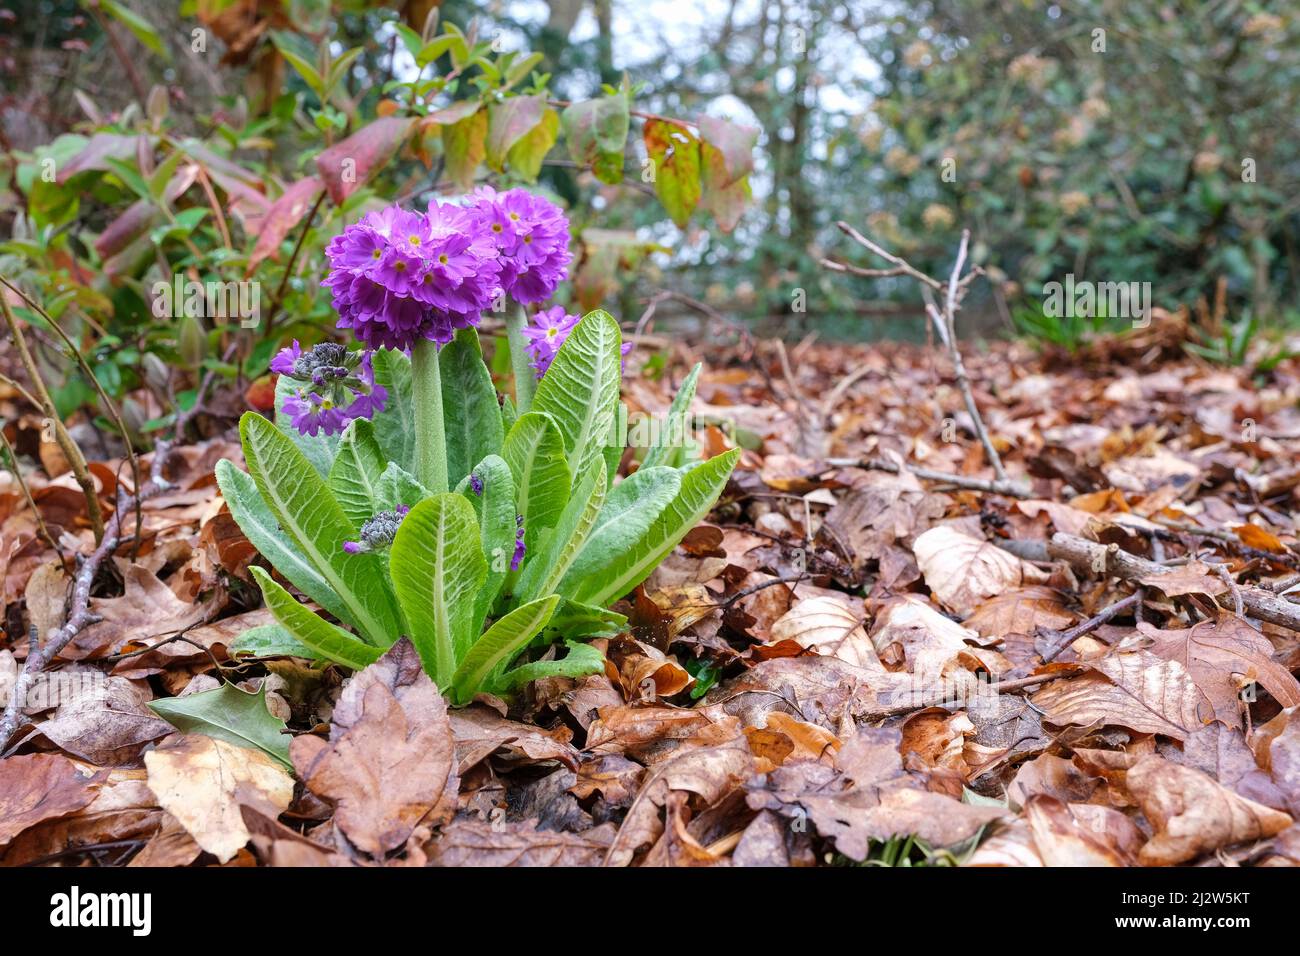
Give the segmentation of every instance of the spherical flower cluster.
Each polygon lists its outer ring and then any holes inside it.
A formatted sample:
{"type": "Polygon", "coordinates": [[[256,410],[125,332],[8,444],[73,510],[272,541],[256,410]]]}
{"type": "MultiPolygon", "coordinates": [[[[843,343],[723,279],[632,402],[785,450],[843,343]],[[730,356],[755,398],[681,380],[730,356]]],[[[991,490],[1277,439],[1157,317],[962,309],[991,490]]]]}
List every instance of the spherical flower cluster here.
{"type": "MultiPolygon", "coordinates": [[[[561,305],[536,313],[523,331],[527,340],[526,347],[532,359],[530,364],[539,380],[546,373],[559,350],[581,318],[577,315],[566,313],[561,305]]],[[[621,347],[623,365],[632,348],[632,343],[626,341],[621,347]]]]}
{"type": "Polygon", "coordinates": [[[369,418],[384,408],[387,397],[386,389],[375,382],[371,351],[350,351],[338,343],[322,343],[304,352],[296,339],[292,346],[281,350],[270,363],[270,370],[297,383],[284,402],[283,409],[298,432],[314,436],[319,432],[329,435],[339,433],[355,418],[369,418]]]}
{"type": "Polygon", "coordinates": [[[456,329],[476,325],[501,288],[497,243],[486,221],[466,208],[434,201],[424,216],[395,206],[367,215],[329,242],[326,251],[332,270],[322,284],[331,290],[340,328],[349,328],[370,348],[407,349],[424,338],[443,344],[450,341],[456,329]]]}
{"type": "Polygon", "coordinates": [[[384,550],[390,547],[404,518],[409,511],[409,506],[400,505],[394,510],[377,513],[363,523],[359,533],[360,541],[346,541],[343,545],[344,553],[353,554],[384,550]]]}
{"type": "Polygon", "coordinates": [[[568,220],[556,205],[523,189],[515,188],[500,194],[488,185],[476,190],[472,212],[495,241],[501,264],[500,282],[505,293],[519,303],[537,303],[549,298],[566,277],[571,255],[569,251],[570,234],[568,220]]]}

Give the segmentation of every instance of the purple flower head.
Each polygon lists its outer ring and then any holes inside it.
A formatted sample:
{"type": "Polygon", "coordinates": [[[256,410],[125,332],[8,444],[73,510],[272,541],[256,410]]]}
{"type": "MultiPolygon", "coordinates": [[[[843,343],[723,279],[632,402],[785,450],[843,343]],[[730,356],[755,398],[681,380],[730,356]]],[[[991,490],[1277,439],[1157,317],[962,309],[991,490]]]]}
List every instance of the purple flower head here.
{"type": "Polygon", "coordinates": [[[359,418],[370,419],[375,413],[383,410],[387,396],[386,388],[375,383],[371,352],[350,351],[338,343],[322,343],[304,352],[296,340],[292,346],[281,350],[270,363],[271,370],[295,383],[282,408],[294,427],[302,434],[317,435],[320,431],[329,436],[340,432],[353,420],[359,418]]]}
{"type": "Polygon", "coordinates": [[[517,571],[526,553],[526,549],[524,541],[525,532],[522,515],[517,515],[516,520],[517,527],[515,548],[512,557],[510,571],[517,571]]]}
{"type": "Polygon", "coordinates": [[[321,285],[330,289],[340,328],[349,328],[370,348],[407,349],[423,338],[446,344],[457,329],[477,324],[483,310],[489,307],[500,288],[498,250],[486,223],[467,209],[435,201],[423,215],[392,206],[364,217],[330,242],[326,249],[331,271],[321,285]]]}
{"type": "MultiPolygon", "coordinates": [[[[567,313],[561,305],[535,313],[523,332],[527,340],[526,349],[532,358],[531,366],[535,371],[537,379],[541,379],[569,335],[580,320],[579,316],[567,313]]],[[[632,349],[632,343],[626,342],[621,345],[622,366],[625,371],[626,357],[632,349]]]]}
{"type": "Polygon", "coordinates": [[[409,512],[409,506],[399,505],[395,510],[380,512],[365,521],[360,530],[359,541],[345,541],[342,549],[349,554],[354,554],[385,550],[390,547],[405,515],[409,512]]]}
{"type": "Polygon", "coordinates": [[[477,474],[472,472],[469,476],[469,480],[470,486],[474,494],[478,496],[482,495],[484,487],[483,481],[477,474]]]}
{"type": "Polygon", "coordinates": [[[570,233],[568,220],[558,206],[519,187],[500,194],[487,185],[475,192],[476,204],[471,208],[499,250],[501,263],[501,285],[506,294],[521,303],[537,303],[549,298],[568,274],[570,233]]]}

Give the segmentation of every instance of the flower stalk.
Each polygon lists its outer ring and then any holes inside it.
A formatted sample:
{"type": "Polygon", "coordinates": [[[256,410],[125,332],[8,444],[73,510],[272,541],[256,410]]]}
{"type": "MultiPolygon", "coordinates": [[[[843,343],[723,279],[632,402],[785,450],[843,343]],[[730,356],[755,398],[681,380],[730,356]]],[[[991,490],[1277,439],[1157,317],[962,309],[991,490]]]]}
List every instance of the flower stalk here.
{"type": "Polygon", "coordinates": [[[415,427],[416,457],[419,480],[430,493],[436,494],[448,491],[448,475],[441,377],[437,343],[423,338],[412,345],[412,377],[415,427]]]}
{"type": "Polygon", "coordinates": [[[507,316],[506,325],[508,340],[515,385],[515,403],[517,412],[521,415],[530,410],[536,384],[536,377],[530,361],[527,338],[524,331],[527,326],[527,316],[524,305],[520,304],[507,316]]]}

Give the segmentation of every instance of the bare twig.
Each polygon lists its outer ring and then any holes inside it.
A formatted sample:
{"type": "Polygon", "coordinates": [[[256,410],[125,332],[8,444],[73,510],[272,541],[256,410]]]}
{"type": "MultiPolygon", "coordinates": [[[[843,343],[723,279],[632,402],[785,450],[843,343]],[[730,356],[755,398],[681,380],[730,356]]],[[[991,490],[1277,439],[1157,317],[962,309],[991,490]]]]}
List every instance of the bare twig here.
{"type": "Polygon", "coordinates": [[[55,439],[68,462],[86,500],[88,515],[97,542],[102,540],[104,533],[104,520],[94,481],[88,470],[84,456],[59,416],[22,331],[4,295],[0,292],[0,310],[9,329],[44,415],[54,430],[55,439]]]}
{"type": "Polygon", "coordinates": [[[22,475],[16,453],[4,432],[0,427],[0,439],[12,465],[15,478],[18,483],[26,501],[32,512],[41,535],[52,548],[58,553],[60,560],[64,561],[64,555],[62,549],[50,532],[39,509],[36,504],[26,481],[22,475]]]}
{"type": "Polygon", "coordinates": [[[1030,498],[1034,496],[1033,489],[1026,484],[1009,479],[981,479],[909,465],[901,466],[894,462],[882,459],[831,458],[825,461],[831,468],[853,467],[887,472],[893,474],[910,473],[921,479],[945,483],[962,489],[987,492],[1019,498],[1030,498]]]}
{"type": "Polygon", "coordinates": [[[1139,609],[1143,595],[1139,591],[1104,608],[1093,617],[1064,631],[1058,632],[1043,629],[1050,641],[1048,648],[1042,657],[1044,663],[1050,662],[1077,639],[1095,630],[1129,608],[1139,609]]]}

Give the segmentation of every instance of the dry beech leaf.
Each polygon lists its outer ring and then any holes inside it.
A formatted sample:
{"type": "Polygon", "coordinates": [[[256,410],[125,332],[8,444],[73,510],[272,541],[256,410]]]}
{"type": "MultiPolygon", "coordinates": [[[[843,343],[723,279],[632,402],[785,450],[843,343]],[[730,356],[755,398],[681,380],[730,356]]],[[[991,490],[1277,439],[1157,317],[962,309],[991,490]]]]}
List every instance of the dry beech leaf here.
{"type": "Polygon", "coordinates": [[[475,704],[468,707],[453,710],[448,714],[455,744],[458,773],[462,775],[475,765],[493,754],[512,763],[557,760],[572,770],[578,767],[578,753],[568,742],[572,734],[562,724],[556,732],[549,732],[535,725],[511,720],[482,704],[475,704]]]}
{"type": "Polygon", "coordinates": [[[1092,831],[1072,814],[1070,806],[1058,798],[1044,794],[1037,794],[1028,798],[1025,810],[1035,848],[1045,865],[1054,867],[1071,866],[1097,866],[1120,867],[1131,865],[1132,858],[1107,842],[1101,834],[1092,831]]]}
{"type": "Polygon", "coordinates": [[[687,708],[626,705],[600,709],[600,717],[588,729],[586,750],[594,754],[623,754],[646,763],[655,763],[686,749],[718,745],[741,736],[741,721],[715,705],[687,708]]]}
{"type": "Polygon", "coordinates": [[[752,773],[754,760],[743,737],[719,746],[689,750],[666,761],[654,769],[630,807],[606,857],[605,865],[626,866],[632,863],[637,852],[656,843],[663,833],[665,808],[674,792],[683,791],[694,795],[706,806],[712,806],[728,794],[738,789],[752,773]]]}
{"type": "Polygon", "coordinates": [[[982,667],[996,675],[1010,668],[1010,664],[997,652],[977,646],[979,634],[947,618],[921,597],[907,595],[888,602],[878,611],[871,637],[877,651],[889,661],[889,647],[896,645],[901,648],[907,669],[915,676],[917,684],[937,682],[942,678],[952,678],[954,670],[972,672],[958,677],[973,679],[973,671],[982,667]]]}
{"type": "Polygon", "coordinates": [[[1172,763],[1157,756],[1147,756],[1137,762],[1126,774],[1127,787],[1156,832],[1141,850],[1138,857],[1143,866],[1175,865],[1188,862],[1222,847],[1272,836],[1284,830],[1294,822],[1288,815],[1239,796],[1199,771],[1172,763]]]}
{"type": "Polygon", "coordinates": [[[854,614],[847,601],[834,596],[819,596],[799,602],[771,626],[771,643],[789,640],[825,656],[834,656],[852,665],[869,669],[881,669],[880,662],[858,616],[854,614]]]}
{"type": "MultiPolygon", "coordinates": [[[[153,697],[149,690],[122,678],[111,676],[104,678],[96,672],[93,680],[73,682],[74,692],[62,701],[53,716],[38,726],[39,732],[65,752],[102,766],[138,763],[142,745],[170,734],[174,729],[170,724],[159,718],[146,706],[153,697]]],[[[75,664],[61,673],[74,673],[75,664]]]]}
{"type": "Polygon", "coordinates": [[[1175,661],[1162,660],[1144,651],[1111,655],[1090,664],[1096,672],[1052,682],[1032,697],[1033,702],[1043,713],[1044,719],[1059,726],[1076,725],[1088,727],[1106,725],[1120,726],[1143,733],[1162,734],[1182,741],[1203,723],[1198,711],[1205,700],[1185,669],[1175,661]]]}
{"type": "Polygon", "coordinates": [[[0,760],[0,848],[30,827],[74,813],[91,803],[96,797],[99,775],[84,775],[72,760],[56,754],[15,755],[0,760]]]}
{"type": "Polygon", "coordinates": [[[1188,629],[1157,629],[1144,622],[1138,624],[1139,632],[1151,639],[1150,652],[1164,658],[1179,662],[1206,696],[1213,710],[1214,718],[1234,727],[1241,726],[1242,717],[1239,693],[1246,684],[1256,681],[1272,694],[1283,708],[1300,705],[1300,684],[1287,668],[1273,660],[1274,649],[1270,641],[1244,621],[1225,613],[1216,620],[1199,622],[1188,629]]]}
{"type": "Polygon", "coordinates": [[[1188,594],[1201,594],[1213,597],[1227,592],[1228,585],[1205,564],[1198,561],[1192,561],[1166,572],[1149,574],[1136,579],[1141,583],[1156,587],[1167,596],[1171,597],[1188,594]]]}
{"type": "Polygon", "coordinates": [[[984,637],[1002,638],[1013,633],[1033,636],[1037,627],[1059,630],[1068,627],[1077,620],[1077,616],[1065,607],[1065,600],[1061,593],[1040,584],[1008,591],[982,602],[964,622],[965,626],[974,630],[984,637]]]}
{"type": "Polygon", "coordinates": [[[381,856],[404,845],[417,824],[449,818],[454,807],[457,782],[453,737],[444,699],[424,671],[412,644],[405,637],[349,681],[335,709],[329,741],[306,735],[293,739],[290,752],[300,778],[311,791],[336,805],[335,823],[352,844],[373,856],[381,856]]]}
{"type": "Polygon", "coordinates": [[[613,824],[607,824],[579,833],[568,833],[537,829],[533,822],[511,823],[507,822],[489,823],[472,820],[458,820],[444,827],[438,839],[427,848],[429,865],[443,867],[477,866],[494,867],[588,867],[601,865],[614,834],[613,824]]]}
{"type": "Polygon", "coordinates": [[[161,806],[179,822],[199,846],[222,862],[230,860],[248,842],[249,834],[243,822],[240,806],[244,803],[273,808],[277,815],[289,806],[293,796],[294,780],[276,760],[260,750],[238,747],[223,740],[198,734],[175,734],[145,755],[149,786],[161,806]]]}
{"type": "Polygon", "coordinates": [[[916,538],[913,549],[926,584],[945,607],[965,618],[986,599],[1025,585],[1046,583],[1047,574],[996,546],[980,539],[966,535],[944,524],[930,529],[916,538]]]}

